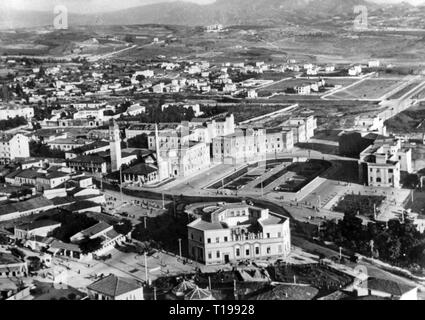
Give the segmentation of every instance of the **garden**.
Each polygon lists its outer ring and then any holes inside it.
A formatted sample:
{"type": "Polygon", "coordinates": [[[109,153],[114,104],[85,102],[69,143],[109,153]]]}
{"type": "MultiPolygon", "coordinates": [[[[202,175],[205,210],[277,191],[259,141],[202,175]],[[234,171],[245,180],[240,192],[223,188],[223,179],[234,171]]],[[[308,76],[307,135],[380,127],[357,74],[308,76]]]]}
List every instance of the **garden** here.
{"type": "Polygon", "coordinates": [[[267,270],[272,278],[277,282],[292,283],[295,281],[300,284],[310,285],[320,290],[324,294],[337,290],[348,285],[353,282],[353,278],[347,275],[324,264],[291,265],[283,264],[278,264],[268,267],[267,270]]]}
{"type": "Polygon", "coordinates": [[[325,222],[320,231],[319,238],[323,241],[331,242],[346,249],[393,264],[400,267],[406,267],[413,273],[422,275],[425,270],[425,235],[420,233],[417,229],[412,220],[408,218],[402,223],[397,219],[391,220],[387,223],[377,222],[371,222],[364,226],[362,219],[350,214],[345,214],[344,219],[337,222],[333,220],[325,222]]]}
{"type": "Polygon", "coordinates": [[[331,167],[331,163],[326,161],[318,160],[309,160],[308,162],[300,163],[294,163],[286,168],[287,172],[294,172],[295,176],[290,180],[286,181],[286,182],[275,189],[275,191],[282,192],[290,192],[294,193],[298,192],[316,178],[322,174],[331,167]]]}
{"type": "Polygon", "coordinates": [[[278,179],[285,175],[288,171],[286,168],[284,168],[263,181],[263,182],[256,185],[255,188],[259,189],[264,188],[265,188],[278,179]]]}
{"type": "Polygon", "coordinates": [[[249,169],[249,167],[247,166],[226,177],[223,179],[209,186],[208,189],[219,189],[233,181],[234,181],[240,178],[244,175],[248,173],[249,169]]]}
{"type": "Polygon", "coordinates": [[[358,195],[352,194],[351,195],[347,195],[342,198],[337,204],[337,205],[333,207],[333,211],[356,215],[360,214],[360,215],[369,217],[374,218],[375,208],[377,211],[385,199],[385,196],[358,195]]]}

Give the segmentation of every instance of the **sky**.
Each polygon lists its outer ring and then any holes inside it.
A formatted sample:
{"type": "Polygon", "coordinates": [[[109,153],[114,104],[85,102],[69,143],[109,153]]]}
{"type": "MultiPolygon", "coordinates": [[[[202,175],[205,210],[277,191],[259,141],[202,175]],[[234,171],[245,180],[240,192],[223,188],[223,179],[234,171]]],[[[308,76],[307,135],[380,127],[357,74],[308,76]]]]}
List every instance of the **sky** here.
{"type": "MultiPolygon", "coordinates": [[[[52,10],[57,5],[65,5],[70,12],[89,13],[104,11],[111,11],[129,8],[152,3],[176,1],[183,1],[181,0],[109,0],[0,0],[0,9],[7,10],[7,9],[30,10],[43,11],[52,10]]],[[[186,1],[201,4],[207,4],[215,1],[213,0],[184,0],[186,1]]]]}
{"type": "MultiPolygon", "coordinates": [[[[184,1],[182,0],[104,0],[0,0],[0,10],[5,10],[9,9],[45,11],[53,9],[55,5],[64,4],[70,12],[86,13],[95,13],[101,11],[111,11],[129,8],[147,4],[170,1],[184,1]]],[[[207,4],[213,2],[215,0],[184,0],[200,4],[207,4]]],[[[402,2],[403,0],[371,0],[380,3],[391,3],[402,2]]],[[[425,3],[425,0],[404,0],[404,1],[409,2],[415,5],[425,3]]]]}

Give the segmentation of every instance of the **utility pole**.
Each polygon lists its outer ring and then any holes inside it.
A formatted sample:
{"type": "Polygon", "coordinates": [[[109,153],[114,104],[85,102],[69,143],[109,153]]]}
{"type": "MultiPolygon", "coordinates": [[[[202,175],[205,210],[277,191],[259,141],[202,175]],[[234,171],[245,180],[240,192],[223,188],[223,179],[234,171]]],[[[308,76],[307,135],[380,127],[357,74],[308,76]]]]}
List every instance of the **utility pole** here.
{"type": "Polygon", "coordinates": [[[179,242],[179,255],[181,259],[182,257],[182,239],[179,238],[178,240],[179,242]]]}
{"type": "Polygon", "coordinates": [[[235,300],[238,300],[237,287],[237,283],[235,278],[234,283],[234,294],[235,300]]]}
{"type": "Polygon", "coordinates": [[[155,302],[157,299],[157,295],[156,291],[157,291],[156,287],[154,287],[154,298],[155,302]]]}
{"type": "Polygon", "coordinates": [[[144,216],[144,229],[147,229],[147,218],[148,217],[144,216]]]}
{"type": "Polygon", "coordinates": [[[211,279],[210,275],[208,278],[209,284],[209,290],[212,291],[211,279]]]}
{"type": "Polygon", "coordinates": [[[377,220],[376,204],[374,202],[374,219],[377,220]]]}
{"type": "Polygon", "coordinates": [[[121,202],[123,202],[123,195],[122,180],[122,166],[120,166],[120,172],[119,170],[120,180],[120,188],[121,202]]]}
{"type": "Polygon", "coordinates": [[[162,209],[165,210],[165,196],[163,191],[162,194],[162,209]]]}
{"type": "Polygon", "coordinates": [[[263,180],[261,183],[261,191],[262,197],[264,197],[264,193],[263,180]]]}
{"type": "Polygon", "coordinates": [[[145,251],[144,255],[145,265],[145,277],[147,285],[149,283],[148,280],[148,273],[147,258],[147,254],[145,251]]]}

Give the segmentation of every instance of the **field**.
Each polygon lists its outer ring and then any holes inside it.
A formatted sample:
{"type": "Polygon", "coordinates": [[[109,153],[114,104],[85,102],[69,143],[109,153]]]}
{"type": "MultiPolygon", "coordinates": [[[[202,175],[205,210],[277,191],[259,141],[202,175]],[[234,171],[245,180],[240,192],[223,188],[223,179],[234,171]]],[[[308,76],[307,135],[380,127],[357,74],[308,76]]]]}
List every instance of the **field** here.
{"type": "Polygon", "coordinates": [[[359,79],[349,78],[325,78],[326,84],[332,86],[339,86],[346,87],[355,83],[359,81],[359,79]]]}
{"type": "Polygon", "coordinates": [[[349,88],[331,95],[326,99],[339,100],[377,100],[396,89],[404,83],[403,80],[383,79],[367,79],[349,88]]]}
{"type": "Polygon", "coordinates": [[[291,79],[283,81],[277,82],[265,88],[259,90],[259,95],[261,96],[265,96],[270,95],[274,93],[288,93],[288,90],[292,89],[297,86],[301,85],[305,83],[309,83],[314,81],[318,79],[295,78],[297,79],[291,79]]]}
{"type": "Polygon", "coordinates": [[[386,125],[389,131],[389,132],[401,134],[421,133],[425,132],[425,128],[424,124],[425,118],[425,104],[422,103],[417,106],[410,108],[394,117],[386,121],[386,125]]]}
{"type": "Polygon", "coordinates": [[[422,82],[419,81],[415,81],[396,93],[389,98],[392,99],[399,99],[412,90],[416,87],[422,82]]]}

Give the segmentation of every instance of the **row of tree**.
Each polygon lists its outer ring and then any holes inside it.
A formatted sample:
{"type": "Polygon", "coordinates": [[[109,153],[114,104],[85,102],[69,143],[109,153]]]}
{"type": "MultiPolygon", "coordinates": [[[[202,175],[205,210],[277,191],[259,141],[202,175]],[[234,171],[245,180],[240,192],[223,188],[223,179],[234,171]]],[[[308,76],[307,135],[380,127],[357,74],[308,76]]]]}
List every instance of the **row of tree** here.
{"type": "Polygon", "coordinates": [[[0,120],[0,131],[3,131],[12,129],[20,127],[28,124],[27,120],[23,117],[18,116],[18,117],[13,118],[5,120],[0,120]]]}
{"type": "Polygon", "coordinates": [[[392,220],[387,223],[371,222],[367,225],[363,225],[362,220],[353,214],[345,214],[344,219],[338,222],[332,221],[326,222],[321,230],[320,235],[321,239],[332,242],[339,246],[352,250],[356,252],[398,265],[405,266],[418,265],[425,268],[425,235],[420,233],[417,229],[412,220],[406,218],[403,223],[398,220],[392,220]]]}

